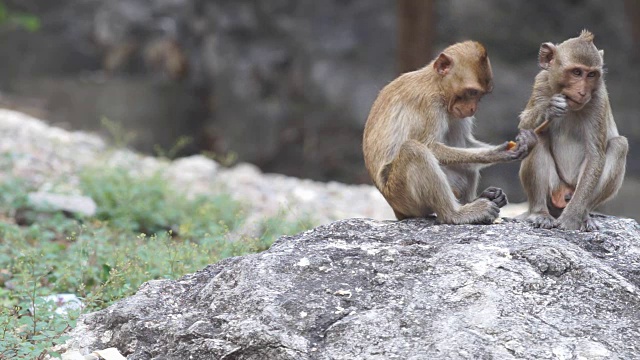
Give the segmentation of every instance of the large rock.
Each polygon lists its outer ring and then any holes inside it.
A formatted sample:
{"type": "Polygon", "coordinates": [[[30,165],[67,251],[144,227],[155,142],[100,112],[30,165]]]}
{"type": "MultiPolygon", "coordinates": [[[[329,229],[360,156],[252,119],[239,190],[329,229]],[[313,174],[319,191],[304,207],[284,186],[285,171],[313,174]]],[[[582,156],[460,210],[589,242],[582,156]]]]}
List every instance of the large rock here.
{"type": "Polygon", "coordinates": [[[161,280],[145,283],[137,294],[99,312],[86,315],[74,330],[70,346],[86,351],[115,346],[130,359],[556,359],[628,359],[640,357],[640,226],[633,220],[600,217],[600,232],[584,233],[533,229],[526,223],[511,221],[489,226],[444,226],[425,219],[386,223],[362,219],[343,220],[291,237],[283,237],[264,253],[227,259],[177,281],[161,280]]]}

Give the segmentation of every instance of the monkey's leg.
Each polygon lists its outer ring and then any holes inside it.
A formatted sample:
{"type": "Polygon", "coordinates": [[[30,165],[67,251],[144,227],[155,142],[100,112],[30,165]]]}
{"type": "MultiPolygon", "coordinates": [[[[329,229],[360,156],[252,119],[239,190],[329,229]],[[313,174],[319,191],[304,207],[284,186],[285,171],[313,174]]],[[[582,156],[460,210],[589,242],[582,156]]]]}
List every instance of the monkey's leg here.
{"type": "Polygon", "coordinates": [[[453,191],[454,195],[458,200],[462,204],[470,203],[479,198],[485,198],[493,202],[500,208],[504,207],[508,202],[506,195],[501,188],[493,187],[486,188],[479,196],[476,195],[480,176],[478,166],[469,165],[467,166],[446,166],[442,168],[453,191]]]}
{"type": "Polygon", "coordinates": [[[625,137],[619,136],[609,140],[607,144],[605,163],[602,176],[593,194],[594,196],[590,203],[590,209],[593,209],[609,200],[616,195],[622,184],[626,170],[626,159],[628,151],[628,142],[625,137]]]}
{"type": "MultiPolygon", "coordinates": [[[[625,137],[619,136],[609,140],[607,144],[605,163],[602,175],[596,187],[592,193],[593,195],[589,202],[589,211],[591,211],[600,205],[614,197],[622,185],[626,168],[626,159],[628,151],[628,142],[625,137]]],[[[598,227],[591,217],[587,217],[584,230],[589,231],[596,231],[598,227]]]]}
{"type": "Polygon", "coordinates": [[[558,188],[561,182],[555,168],[555,162],[546,144],[538,144],[526,159],[522,161],[520,172],[520,178],[528,199],[529,205],[529,210],[525,220],[533,223],[534,227],[546,228],[548,229],[552,228],[555,220],[550,214],[547,202],[552,189],[558,188]]]}
{"type": "Polygon", "coordinates": [[[444,173],[457,200],[462,204],[469,203],[476,199],[477,188],[479,180],[479,173],[476,166],[465,166],[455,165],[453,166],[442,166],[440,167],[444,173]]]}
{"type": "Polygon", "coordinates": [[[461,224],[480,223],[486,224],[492,223],[499,214],[499,207],[489,200],[482,198],[461,206],[454,195],[453,191],[445,173],[434,156],[425,145],[415,141],[407,141],[402,145],[396,158],[392,163],[383,193],[385,197],[396,213],[402,214],[406,217],[425,217],[433,213],[437,214],[439,223],[461,224]]]}
{"type": "Polygon", "coordinates": [[[577,199],[575,196],[556,223],[559,228],[566,229],[574,229],[582,231],[593,231],[598,230],[598,226],[589,214],[594,208],[611,198],[615,195],[621,186],[624,177],[626,158],[628,150],[628,143],[626,138],[618,136],[609,140],[606,147],[606,151],[604,155],[604,163],[602,172],[596,183],[586,188],[581,188],[588,185],[583,184],[583,179],[586,175],[586,162],[581,168],[576,192],[580,192],[588,195],[579,203],[574,203],[577,199]],[[568,211],[572,211],[571,215],[568,211]]]}

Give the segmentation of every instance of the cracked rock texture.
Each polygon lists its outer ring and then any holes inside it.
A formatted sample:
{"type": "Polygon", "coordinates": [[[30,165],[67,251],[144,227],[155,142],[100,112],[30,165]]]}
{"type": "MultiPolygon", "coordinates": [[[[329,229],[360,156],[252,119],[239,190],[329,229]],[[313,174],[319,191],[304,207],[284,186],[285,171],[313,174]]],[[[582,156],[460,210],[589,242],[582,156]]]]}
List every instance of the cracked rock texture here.
{"type": "Polygon", "coordinates": [[[294,236],[280,238],[268,252],[228,259],[175,281],[161,280],[145,283],[135,295],[82,318],[67,345],[82,352],[115,346],[130,359],[625,359],[640,358],[640,226],[633,220],[598,216],[601,231],[590,233],[532,229],[528,224],[514,220],[487,226],[434,225],[430,219],[385,222],[363,219],[341,220],[294,236]]]}

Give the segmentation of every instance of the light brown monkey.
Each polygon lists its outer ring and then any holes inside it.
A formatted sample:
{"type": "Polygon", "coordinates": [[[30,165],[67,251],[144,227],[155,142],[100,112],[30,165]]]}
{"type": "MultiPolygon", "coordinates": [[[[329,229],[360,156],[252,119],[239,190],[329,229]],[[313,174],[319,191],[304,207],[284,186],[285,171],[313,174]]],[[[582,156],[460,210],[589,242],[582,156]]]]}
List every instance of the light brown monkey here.
{"type": "Polygon", "coordinates": [[[622,184],[628,147],[627,139],[619,135],[612,113],[603,77],[603,51],[599,51],[593,43],[593,34],[583,29],[579,37],[570,39],[558,45],[547,43],[540,45],[539,64],[542,69],[536,77],[531,97],[521,116],[520,129],[532,129],[549,116],[556,117],[539,137],[539,143],[528,158],[522,162],[520,172],[521,181],[529,201],[529,211],[523,216],[537,227],[592,231],[598,228],[588,213],[616,194],[622,184]]]}
{"type": "Polygon", "coordinates": [[[477,42],[467,41],[450,46],[426,67],[402,75],[383,88],[374,103],[365,126],[363,145],[365,164],[374,183],[393,209],[397,218],[426,217],[436,213],[439,222],[455,224],[478,223],[491,223],[499,214],[499,208],[507,204],[506,195],[498,188],[489,188],[476,198],[480,167],[494,163],[519,160],[525,157],[538,140],[532,130],[522,130],[518,136],[518,144],[513,150],[507,150],[508,142],[498,146],[492,146],[476,140],[472,134],[473,118],[481,97],[492,90],[492,73],[489,59],[485,48],[477,42]]]}

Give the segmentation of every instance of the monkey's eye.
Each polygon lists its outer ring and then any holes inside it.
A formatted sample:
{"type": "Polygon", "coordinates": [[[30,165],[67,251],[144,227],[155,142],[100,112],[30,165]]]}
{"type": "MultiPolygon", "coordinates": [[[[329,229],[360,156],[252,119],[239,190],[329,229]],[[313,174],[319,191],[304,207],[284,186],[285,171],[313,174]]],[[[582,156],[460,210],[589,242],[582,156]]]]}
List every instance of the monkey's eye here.
{"type": "Polygon", "coordinates": [[[590,72],[587,74],[587,77],[591,77],[592,78],[596,76],[598,74],[594,71],[590,72]]]}
{"type": "Polygon", "coordinates": [[[582,70],[580,69],[573,69],[572,72],[573,75],[577,76],[581,76],[582,74],[582,70]]]}
{"type": "Polygon", "coordinates": [[[474,89],[470,89],[468,90],[467,91],[467,95],[468,97],[472,97],[473,98],[477,96],[479,92],[477,91],[479,90],[474,89]]]}

